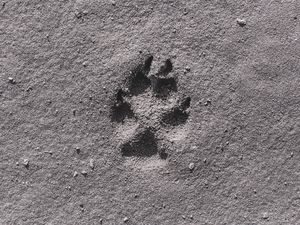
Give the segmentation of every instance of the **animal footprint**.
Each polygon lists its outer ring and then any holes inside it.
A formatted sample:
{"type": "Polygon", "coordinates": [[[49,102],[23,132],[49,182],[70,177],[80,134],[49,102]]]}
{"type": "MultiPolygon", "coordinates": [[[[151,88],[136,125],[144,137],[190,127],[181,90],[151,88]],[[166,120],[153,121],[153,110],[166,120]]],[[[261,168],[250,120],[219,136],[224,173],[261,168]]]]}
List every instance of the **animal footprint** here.
{"type": "Polygon", "coordinates": [[[165,60],[160,67],[155,70],[152,68],[153,56],[147,56],[144,61],[137,66],[132,70],[121,88],[117,90],[112,103],[110,117],[112,121],[118,124],[116,131],[116,138],[118,142],[118,147],[123,157],[130,157],[143,158],[157,156],[161,159],[166,159],[171,145],[166,135],[178,126],[185,124],[189,117],[189,110],[191,99],[190,97],[180,97],[177,91],[177,78],[172,74],[173,66],[170,59],[165,60]]]}

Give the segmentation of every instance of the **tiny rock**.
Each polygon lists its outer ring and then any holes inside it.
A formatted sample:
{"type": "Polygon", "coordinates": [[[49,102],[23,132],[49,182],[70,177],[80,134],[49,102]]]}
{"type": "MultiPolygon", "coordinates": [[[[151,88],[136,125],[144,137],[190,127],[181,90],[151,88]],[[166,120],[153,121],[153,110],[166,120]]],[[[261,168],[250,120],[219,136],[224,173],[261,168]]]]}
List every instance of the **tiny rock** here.
{"type": "Polygon", "coordinates": [[[70,191],[72,189],[70,188],[72,187],[68,186],[65,188],[70,191]]]}
{"type": "Polygon", "coordinates": [[[81,170],[81,174],[84,176],[87,176],[88,172],[87,174],[87,171],[83,170],[82,172],[81,170]]]}
{"type": "Polygon", "coordinates": [[[73,175],[73,177],[77,177],[78,176],[78,172],[76,170],[73,175]]]}
{"type": "Polygon", "coordinates": [[[23,165],[26,167],[30,166],[29,165],[29,160],[28,159],[24,159],[23,161],[23,165]]]}
{"type": "Polygon", "coordinates": [[[87,67],[88,63],[86,61],[81,64],[85,67],[87,67]]]}
{"type": "Polygon", "coordinates": [[[194,163],[190,163],[189,165],[189,169],[192,171],[193,169],[194,171],[195,165],[194,163]]]}
{"type": "Polygon", "coordinates": [[[90,159],[89,165],[92,170],[94,170],[95,165],[94,164],[94,160],[92,159],[90,159]]]}
{"type": "Polygon", "coordinates": [[[268,213],[265,212],[265,214],[264,212],[262,218],[266,220],[269,219],[268,213]]]}
{"type": "Polygon", "coordinates": [[[11,77],[8,78],[9,83],[14,84],[16,83],[14,79],[11,77]]]}
{"type": "Polygon", "coordinates": [[[126,216],[123,220],[125,223],[129,221],[129,218],[127,217],[126,216]]]}
{"type": "Polygon", "coordinates": [[[206,106],[211,105],[211,100],[207,100],[204,104],[206,106]]]}
{"type": "Polygon", "coordinates": [[[185,69],[188,73],[191,69],[190,68],[190,67],[187,66],[185,69]]]}
{"type": "Polygon", "coordinates": [[[236,23],[237,21],[237,24],[241,26],[245,26],[246,25],[246,21],[243,19],[237,18],[236,23]]]}

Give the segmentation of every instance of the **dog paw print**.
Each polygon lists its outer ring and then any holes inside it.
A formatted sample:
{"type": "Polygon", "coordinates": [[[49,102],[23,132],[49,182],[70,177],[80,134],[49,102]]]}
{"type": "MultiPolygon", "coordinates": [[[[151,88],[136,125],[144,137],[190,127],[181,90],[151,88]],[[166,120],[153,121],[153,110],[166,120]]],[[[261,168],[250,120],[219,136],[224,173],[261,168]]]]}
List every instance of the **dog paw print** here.
{"type": "Polygon", "coordinates": [[[111,107],[110,119],[118,124],[116,131],[116,140],[122,156],[127,157],[143,158],[150,157],[157,157],[163,160],[167,158],[171,148],[172,143],[168,138],[168,134],[177,127],[185,124],[189,117],[189,110],[191,98],[184,96],[179,96],[177,89],[177,79],[173,72],[172,60],[168,59],[158,64],[158,68],[153,68],[153,56],[147,56],[135,69],[131,71],[129,75],[124,82],[121,89],[120,87],[116,92],[111,107]]]}

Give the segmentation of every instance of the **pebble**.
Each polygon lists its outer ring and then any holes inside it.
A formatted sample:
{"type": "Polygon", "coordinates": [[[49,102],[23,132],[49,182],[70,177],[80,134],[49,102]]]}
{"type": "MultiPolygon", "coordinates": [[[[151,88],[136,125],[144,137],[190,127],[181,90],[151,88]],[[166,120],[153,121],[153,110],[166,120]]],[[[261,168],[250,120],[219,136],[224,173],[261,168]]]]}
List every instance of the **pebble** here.
{"type": "Polygon", "coordinates": [[[94,160],[92,159],[90,159],[89,165],[92,170],[94,170],[95,165],[94,164],[94,160]]]}
{"type": "Polygon", "coordinates": [[[192,171],[193,169],[194,171],[195,165],[194,163],[190,163],[189,165],[189,169],[192,171]]]}
{"type": "Polygon", "coordinates": [[[11,77],[8,78],[9,82],[9,83],[14,84],[17,82],[11,77]]]}
{"type": "Polygon", "coordinates": [[[78,147],[76,147],[76,153],[79,154],[80,154],[80,148],[78,147]]]}
{"type": "Polygon", "coordinates": [[[28,159],[24,159],[23,162],[23,164],[26,168],[29,167],[29,160],[28,159]]]}
{"type": "Polygon", "coordinates": [[[87,171],[83,170],[82,172],[81,170],[81,174],[84,176],[87,176],[88,172],[87,174],[87,171]]]}
{"type": "Polygon", "coordinates": [[[245,26],[246,25],[246,21],[243,19],[237,18],[236,20],[237,24],[241,26],[245,26]]]}
{"type": "Polygon", "coordinates": [[[84,204],[82,203],[78,206],[80,206],[82,213],[84,210],[84,204]]]}
{"type": "Polygon", "coordinates": [[[265,214],[264,212],[262,218],[266,220],[269,219],[268,213],[265,212],[265,214]]]}
{"type": "Polygon", "coordinates": [[[76,170],[73,175],[73,177],[77,177],[78,176],[78,172],[76,170]]]}
{"type": "Polygon", "coordinates": [[[207,100],[204,104],[206,106],[211,105],[211,100],[207,100]]]}
{"type": "Polygon", "coordinates": [[[130,218],[126,217],[123,219],[124,223],[125,223],[129,221],[129,219],[130,218]]]}

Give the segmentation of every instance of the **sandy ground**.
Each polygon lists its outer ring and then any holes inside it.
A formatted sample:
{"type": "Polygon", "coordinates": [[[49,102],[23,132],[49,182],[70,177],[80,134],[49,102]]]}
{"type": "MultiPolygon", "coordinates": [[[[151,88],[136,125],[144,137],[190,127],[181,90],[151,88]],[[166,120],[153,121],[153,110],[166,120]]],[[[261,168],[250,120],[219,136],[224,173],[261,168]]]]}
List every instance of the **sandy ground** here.
{"type": "Polygon", "coordinates": [[[157,1],[135,0],[131,1],[79,0],[0,0],[0,225],[56,225],[132,224],[145,225],[201,224],[206,225],[300,225],[300,217],[300,1],[296,0],[215,0],[157,1]]]}

